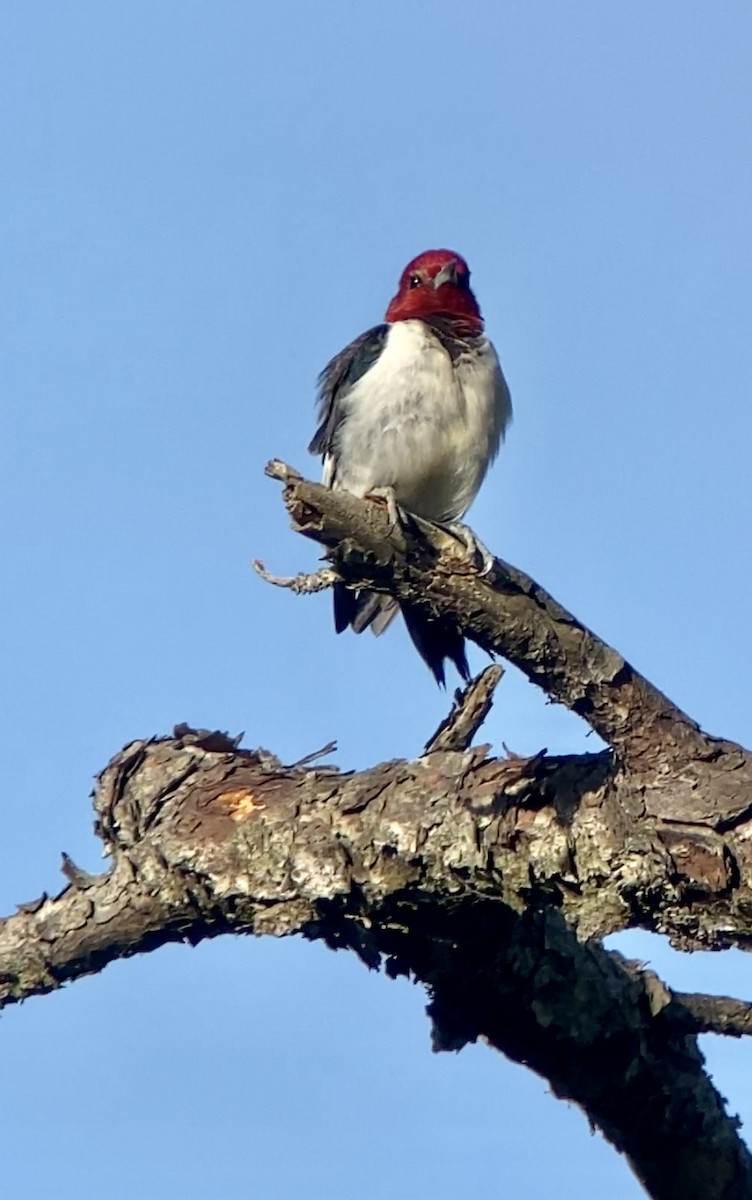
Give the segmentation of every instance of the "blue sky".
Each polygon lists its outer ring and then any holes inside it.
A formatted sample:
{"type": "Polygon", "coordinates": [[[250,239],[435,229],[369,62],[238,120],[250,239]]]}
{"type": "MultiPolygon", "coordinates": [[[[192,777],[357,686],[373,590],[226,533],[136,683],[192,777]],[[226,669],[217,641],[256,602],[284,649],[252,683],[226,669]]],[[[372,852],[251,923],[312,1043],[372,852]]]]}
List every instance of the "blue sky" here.
{"type": "MultiPolygon", "coordinates": [[[[94,773],[130,738],[168,731],[177,721],[227,729],[292,761],[335,737],[346,768],[417,753],[448,705],[398,629],[380,639],[333,636],[328,596],[300,600],[262,585],[248,567],[253,556],[282,573],[313,567],[316,550],[293,535],[262,464],[274,455],[316,475],[305,449],[314,427],[313,386],[318,370],[347,340],[380,318],[406,260],[427,247],[445,244],[464,253],[513,392],[516,414],[509,440],[470,517],[487,545],[533,575],[712,731],[750,743],[750,378],[752,374],[752,12],[746,4],[481,1],[462,10],[444,0],[257,4],[188,0],[6,3],[0,12],[0,282],[3,761],[0,911],[60,886],[59,851],[99,869],[88,798],[94,773]]],[[[368,973],[354,960],[305,943],[227,939],[193,949],[174,946],[10,1011],[3,1021],[0,1084],[3,1178],[13,1200],[70,1199],[106,1184],[110,1200],[246,1195],[283,1200],[472,1195],[477,1190],[574,1198],[584,1189],[629,1200],[642,1194],[625,1166],[574,1110],[552,1099],[543,1082],[482,1047],[433,1057],[420,989],[368,973]]],[[[550,705],[510,669],[485,734],[520,753],[592,749],[583,724],[550,705]]],[[[682,986],[752,995],[752,969],[742,954],[676,956],[656,939],[631,935],[619,943],[682,986]]],[[[708,1041],[710,1068],[733,1109],[752,1122],[749,1047],[708,1041]]]]}

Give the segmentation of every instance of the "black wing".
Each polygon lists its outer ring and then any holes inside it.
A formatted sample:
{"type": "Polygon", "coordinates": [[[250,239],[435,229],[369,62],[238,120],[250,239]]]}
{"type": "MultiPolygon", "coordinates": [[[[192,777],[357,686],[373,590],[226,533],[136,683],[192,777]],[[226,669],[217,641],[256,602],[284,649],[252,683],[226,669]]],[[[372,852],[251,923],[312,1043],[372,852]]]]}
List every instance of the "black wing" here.
{"type": "MultiPolygon", "coordinates": [[[[344,397],[375,363],[383,350],[389,330],[388,324],[379,324],[358,337],[328,363],[318,379],[318,427],[309,447],[310,453],[336,456],[337,431],[345,417],[344,397]]],[[[445,685],[444,660],[450,659],[466,682],[470,677],[463,638],[448,619],[427,617],[404,602],[401,607],[410,637],[440,686],[445,685]]],[[[334,605],[335,627],[338,633],[351,626],[357,634],[370,627],[377,633],[383,632],[396,612],[397,604],[392,598],[363,590],[353,591],[341,584],[334,584],[334,605]]],[[[333,471],[329,478],[329,487],[333,482],[333,471]]]]}
{"type": "Polygon", "coordinates": [[[309,447],[310,453],[325,455],[331,451],[336,431],[344,416],[341,403],[342,398],[373,365],[381,354],[389,331],[388,324],[380,324],[359,336],[329,362],[321,373],[318,380],[318,427],[309,447]]]}

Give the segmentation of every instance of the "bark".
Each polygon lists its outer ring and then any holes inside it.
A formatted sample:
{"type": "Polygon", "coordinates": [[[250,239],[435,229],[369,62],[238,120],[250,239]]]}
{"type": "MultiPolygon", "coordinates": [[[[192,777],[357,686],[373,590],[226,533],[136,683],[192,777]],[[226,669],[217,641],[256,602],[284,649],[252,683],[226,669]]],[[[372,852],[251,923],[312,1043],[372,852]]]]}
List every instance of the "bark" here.
{"type": "Polygon", "coordinates": [[[747,946],[752,935],[752,756],[740,747],[705,734],[652,685],[527,577],[498,560],[490,576],[480,577],[449,536],[417,521],[411,529],[391,528],[384,507],[325,490],[274,463],[295,528],[326,547],[332,560],[322,573],[283,582],[304,593],[339,579],[392,593],[454,621],[462,633],[514,663],[551,696],[585,717],[610,748],[590,755],[496,758],[487,746],[469,747],[502,672],[493,666],[465,690],[420,757],[345,775],[310,758],[287,767],[266,751],[243,749],[225,734],[177,728],[171,737],[134,742],[117,755],[99,776],[94,796],[97,828],[112,863],[107,873],[91,877],[64,858],[67,887],[57,897],[43,897],[0,924],[0,1004],[49,991],[118,959],[176,940],[198,940],[230,931],[320,938],[394,974],[409,973],[427,985],[435,1048],[455,1050],[479,1037],[546,1077],[557,1094],[577,1103],[630,1162],[649,1195],[662,1200],[723,1200],[752,1195],[752,1159],[705,1072],[696,1037],[704,1031],[744,1036],[752,1024],[751,1007],[738,999],[673,994],[655,975],[603,948],[599,939],[611,932],[637,927],[664,932],[680,948],[747,946]]]}

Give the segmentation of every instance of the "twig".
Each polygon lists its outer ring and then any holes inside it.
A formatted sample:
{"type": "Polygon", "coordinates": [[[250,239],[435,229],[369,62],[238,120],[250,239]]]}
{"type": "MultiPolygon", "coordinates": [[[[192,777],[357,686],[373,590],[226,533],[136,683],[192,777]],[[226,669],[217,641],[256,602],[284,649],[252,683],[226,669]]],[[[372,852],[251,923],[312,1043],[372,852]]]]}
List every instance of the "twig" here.
{"type": "Polygon", "coordinates": [[[672,989],[641,961],[628,959],[615,950],[611,950],[610,954],[626,972],[639,982],[648,998],[653,1017],[663,1014],[689,1032],[696,1034],[709,1033],[737,1037],[752,1036],[752,1003],[726,996],[679,992],[672,989]]]}
{"type": "Polygon", "coordinates": [[[252,560],[252,567],[262,579],[275,586],[291,590],[296,594],[313,594],[329,588],[341,581],[341,577],[335,569],[330,567],[324,567],[313,573],[300,573],[294,576],[277,576],[267,571],[263,563],[259,560],[252,560]]]}
{"type": "Polygon", "coordinates": [[[265,465],[265,473],[268,477],[284,483],[292,483],[303,479],[303,476],[294,468],[277,459],[272,459],[265,465]]]}
{"type": "Polygon", "coordinates": [[[337,742],[332,740],[323,747],[304,756],[287,767],[286,770],[293,770],[310,764],[335,752],[337,748],[337,742]]]}
{"type": "Polygon", "coordinates": [[[79,867],[66,852],[61,852],[61,869],[62,873],[74,887],[79,889],[84,890],[92,886],[96,881],[98,877],[86,871],[79,867]]]}
{"type": "Polygon", "coordinates": [[[424,753],[451,750],[463,750],[467,748],[488,714],[493,704],[493,694],[504,672],[502,667],[497,664],[488,667],[462,690],[458,689],[455,693],[452,710],[442,722],[425,746],[424,753]]]}
{"type": "Polygon", "coordinates": [[[717,996],[672,992],[673,1000],[689,1018],[688,1026],[694,1033],[712,1033],[736,1037],[752,1036],[752,1003],[724,996],[717,996]]]}

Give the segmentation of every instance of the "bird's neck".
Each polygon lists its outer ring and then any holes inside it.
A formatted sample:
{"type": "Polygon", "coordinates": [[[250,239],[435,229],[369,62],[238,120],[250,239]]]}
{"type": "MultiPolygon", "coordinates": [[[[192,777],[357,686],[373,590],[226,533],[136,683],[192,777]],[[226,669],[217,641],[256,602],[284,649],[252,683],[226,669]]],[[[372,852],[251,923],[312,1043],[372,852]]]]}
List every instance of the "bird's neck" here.
{"type": "Polygon", "coordinates": [[[450,348],[458,343],[464,346],[471,346],[483,336],[484,324],[482,319],[473,315],[467,314],[427,313],[416,318],[432,329],[442,342],[450,348]]]}

